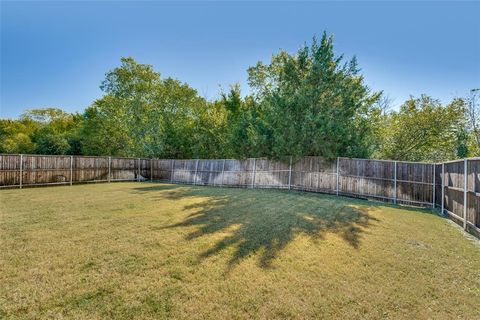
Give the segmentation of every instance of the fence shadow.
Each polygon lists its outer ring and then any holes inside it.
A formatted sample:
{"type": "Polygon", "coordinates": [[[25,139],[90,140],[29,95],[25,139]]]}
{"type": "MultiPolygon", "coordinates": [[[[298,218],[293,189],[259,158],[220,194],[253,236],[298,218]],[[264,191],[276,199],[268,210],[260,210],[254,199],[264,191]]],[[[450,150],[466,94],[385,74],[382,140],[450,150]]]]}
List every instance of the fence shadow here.
{"type": "Polygon", "coordinates": [[[160,185],[136,188],[135,192],[158,193],[158,198],[177,200],[183,198],[196,197],[200,200],[184,207],[184,210],[191,212],[183,221],[162,228],[196,228],[186,235],[186,240],[193,240],[200,237],[222,233],[223,237],[206,250],[198,255],[199,260],[212,256],[227,248],[233,248],[233,253],[228,263],[228,268],[232,267],[243,259],[255,253],[259,254],[259,266],[265,268],[269,267],[272,261],[296,236],[303,234],[315,239],[322,239],[326,233],[335,233],[354,248],[358,248],[361,244],[362,235],[373,221],[379,221],[369,214],[369,210],[376,205],[366,202],[363,206],[352,204],[352,200],[324,195],[276,190],[270,190],[232,189],[227,192],[221,188],[160,185]]]}

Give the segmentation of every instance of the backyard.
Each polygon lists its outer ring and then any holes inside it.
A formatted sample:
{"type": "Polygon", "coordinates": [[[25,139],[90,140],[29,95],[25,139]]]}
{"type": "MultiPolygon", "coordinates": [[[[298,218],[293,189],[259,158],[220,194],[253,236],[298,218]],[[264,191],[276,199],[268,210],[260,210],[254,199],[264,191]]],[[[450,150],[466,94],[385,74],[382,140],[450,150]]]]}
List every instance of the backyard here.
{"type": "Polygon", "coordinates": [[[1,191],[0,247],[0,318],[69,318],[84,319],[107,318],[137,319],[148,318],[335,318],[350,319],[367,318],[444,319],[451,318],[470,319],[479,318],[480,284],[480,252],[477,241],[468,239],[445,219],[425,210],[391,206],[378,203],[326,195],[277,190],[256,190],[129,182],[1,191]]]}

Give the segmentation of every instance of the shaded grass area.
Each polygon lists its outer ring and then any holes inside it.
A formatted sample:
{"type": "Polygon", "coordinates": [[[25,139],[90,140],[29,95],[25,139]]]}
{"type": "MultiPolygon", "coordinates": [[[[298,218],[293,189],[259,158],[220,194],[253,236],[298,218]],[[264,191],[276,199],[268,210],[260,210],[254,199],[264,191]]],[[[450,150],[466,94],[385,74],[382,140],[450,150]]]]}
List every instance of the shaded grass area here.
{"type": "Polygon", "coordinates": [[[0,211],[0,318],[73,318],[77,319],[210,318],[317,318],[368,319],[391,318],[480,319],[480,249],[444,220],[428,211],[403,208],[333,196],[275,190],[230,189],[145,183],[113,183],[107,184],[0,191],[0,211]]]}

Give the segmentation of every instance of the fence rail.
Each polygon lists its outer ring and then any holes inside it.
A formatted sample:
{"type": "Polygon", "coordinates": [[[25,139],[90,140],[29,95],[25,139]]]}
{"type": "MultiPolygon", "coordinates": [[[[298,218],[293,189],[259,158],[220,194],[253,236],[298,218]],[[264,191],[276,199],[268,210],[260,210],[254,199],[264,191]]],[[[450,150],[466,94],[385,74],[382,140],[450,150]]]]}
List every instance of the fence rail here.
{"type": "Polygon", "coordinates": [[[157,180],[186,184],[254,188],[273,188],[326,193],[378,200],[391,203],[436,208],[473,234],[480,235],[480,158],[473,158],[436,164],[380,160],[339,158],[335,161],[328,161],[320,157],[304,157],[297,161],[281,162],[261,158],[240,160],[228,159],[191,159],[187,160],[74,156],[12,155],[2,154],[0,158],[0,188],[21,188],[29,186],[55,185],[97,182],[157,180]]]}

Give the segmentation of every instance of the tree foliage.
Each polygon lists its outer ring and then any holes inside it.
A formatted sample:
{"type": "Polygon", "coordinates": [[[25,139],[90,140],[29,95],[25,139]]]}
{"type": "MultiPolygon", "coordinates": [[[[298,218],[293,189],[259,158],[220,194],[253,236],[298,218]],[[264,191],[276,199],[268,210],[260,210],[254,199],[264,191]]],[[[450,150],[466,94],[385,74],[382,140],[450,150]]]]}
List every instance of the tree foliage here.
{"type": "Polygon", "coordinates": [[[321,155],[328,158],[339,156],[348,156],[367,157],[370,151],[367,143],[371,132],[368,117],[374,110],[374,104],[379,97],[379,93],[372,93],[364,83],[355,58],[343,64],[343,57],[334,55],[332,38],[324,34],[319,42],[314,38],[310,47],[305,45],[295,56],[283,51],[273,57],[269,66],[260,62],[254,67],[249,68],[249,84],[254,88],[256,95],[265,112],[265,120],[268,125],[265,139],[271,147],[267,155],[278,158],[287,155],[301,156],[308,155],[321,155]]]}
{"type": "Polygon", "coordinates": [[[248,69],[248,81],[252,94],[244,96],[238,83],[232,86],[217,99],[208,100],[198,95],[197,91],[185,83],[173,78],[163,78],[151,65],[141,64],[129,57],[121,59],[121,65],[106,73],[100,87],[104,93],[81,114],[70,114],[56,108],[36,109],[28,111],[17,120],[0,119],[0,153],[78,154],[170,158],[228,158],[267,157],[279,159],[315,155],[331,158],[339,156],[421,161],[437,161],[479,154],[478,108],[468,108],[464,99],[455,99],[446,106],[426,95],[408,100],[396,112],[391,106],[392,99],[380,92],[372,92],[365,83],[356,59],[345,60],[343,56],[335,54],[332,37],[324,33],[320,40],[314,39],[310,45],[305,45],[294,54],[281,51],[273,56],[268,64],[260,62],[248,69]]]}
{"type": "Polygon", "coordinates": [[[94,154],[107,154],[127,156],[166,157],[193,157],[219,154],[215,149],[217,136],[215,131],[222,126],[223,117],[217,105],[209,103],[198,96],[197,92],[186,84],[171,78],[161,79],[160,74],[154,71],[152,67],[148,65],[138,64],[133,58],[123,58],[121,66],[107,73],[106,78],[100,87],[106,94],[85,111],[85,120],[83,149],[85,153],[94,154]]]}
{"type": "Polygon", "coordinates": [[[464,120],[465,105],[463,100],[456,99],[444,107],[439,101],[423,94],[421,97],[416,99],[412,97],[403,104],[398,112],[394,111],[387,115],[378,136],[382,140],[376,155],[382,158],[398,160],[421,161],[436,161],[453,159],[459,156],[466,156],[465,119],[464,120]]]}
{"type": "Polygon", "coordinates": [[[225,144],[224,153],[226,157],[240,158],[261,156],[265,155],[263,150],[268,150],[268,148],[260,139],[262,132],[262,128],[263,114],[260,109],[260,105],[250,96],[242,98],[239,84],[230,87],[229,93],[222,93],[220,103],[226,112],[228,126],[225,132],[225,144]]]}
{"type": "Polygon", "coordinates": [[[26,153],[49,154],[80,154],[79,142],[77,131],[82,121],[81,115],[67,113],[57,108],[46,108],[44,109],[33,109],[26,112],[17,121],[11,120],[0,120],[0,152],[9,153],[26,153]]]}
{"type": "Polygon", "coordinates": [[[34,123],[26,122],[28,121],[18,120],[0,119],[0,153],[35,153],[35,145],[32,140],[33,133],[36,129],[34,123]]]}
{"type": "Polygon", "coordinates": [[[469,147],[470,153],[474,156],[480,156],[480,93],[480,89],[471,90],[471,96],[466,100],[467,108],[467,130],[466,134],[469,139],[469,147]]]}

